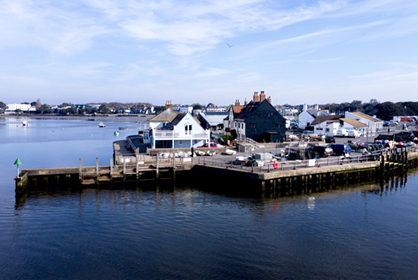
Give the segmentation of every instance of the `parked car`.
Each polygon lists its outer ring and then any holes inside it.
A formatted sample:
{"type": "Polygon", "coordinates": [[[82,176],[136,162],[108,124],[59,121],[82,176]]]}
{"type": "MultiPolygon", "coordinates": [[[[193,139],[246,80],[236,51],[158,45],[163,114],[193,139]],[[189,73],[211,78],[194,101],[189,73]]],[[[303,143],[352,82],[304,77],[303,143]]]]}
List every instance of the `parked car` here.
{"type": "Polygon", "coordinates": [[[335,143],[335,137],[333,136],[326,136],[325,138],[325,142],[328,143],[335,143]]]}
{"type": "Polygon", "coordinates": [[[202,146],[198,146],[197,148],[217,148],[222,147],[222,146],[213,142],[210,143],[210,147],[209,147],[208,143],[206,143],[202,146]]]}
{"type": "Polygon", "coordinates": [[[333,150],[333,154],[338,155],[346,155],[351,153],[351,147],[347,144],[330,144],[330,146],[332,149],[333,150]]]}
{"type": "Polygon", "coordinates": [[[404,142],[418,142],[418,139],[412,131],[403,131],[398,133],[397,133],[393,136],[395,136],[395,141],[404,142]]]}
{"type": "Polygon", "coordinates": [[[322,157],[326,157],[332,155],[333,151],[333,149],[327,146],[326,146],[314,145],[316,146],[311,146],[311,147],[305,150],[305,157],[309,159],[317,158],[322,157]]]}

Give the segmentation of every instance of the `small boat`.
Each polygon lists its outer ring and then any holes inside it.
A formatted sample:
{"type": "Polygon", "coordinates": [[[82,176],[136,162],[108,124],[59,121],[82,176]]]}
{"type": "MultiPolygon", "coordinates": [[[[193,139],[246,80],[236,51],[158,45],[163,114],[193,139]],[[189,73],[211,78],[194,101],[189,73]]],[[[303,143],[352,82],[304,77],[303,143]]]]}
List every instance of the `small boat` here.
{"type": "Polygon", "coordinates": [[[102,127],[106,127],[105,126],[103,122],[100,122],[99,125],[99,127],[104,128],[102,127]]]}
{"type": "Polygon", "coordinates": [[[115,130],[114,135],[119,135],[119,133],[120,132],[116,131],[115,130]]]}
{"type": "Polygon", "coordinates": [[[129,130],[129,128],[127,127],[119,127],[119,130],[129,130]]]}
{"type": "Polygon", "coordinates": [[[213,156],[217,153],[213,150],[210,150],[206,152],[206,155],[211,156],[213,156]]]}
{"type": "Polygon", "coordinates": [[[28,122],[27,121],[23,121],[22,124],[22,126],[26,127],[24,126],[29,126],[28,122]]]}

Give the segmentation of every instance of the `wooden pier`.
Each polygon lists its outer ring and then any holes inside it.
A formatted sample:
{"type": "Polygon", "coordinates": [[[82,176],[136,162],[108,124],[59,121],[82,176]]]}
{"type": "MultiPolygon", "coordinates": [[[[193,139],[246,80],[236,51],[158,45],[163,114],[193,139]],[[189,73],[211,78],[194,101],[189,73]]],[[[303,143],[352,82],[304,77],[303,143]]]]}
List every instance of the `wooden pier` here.
{"type": "Polygon", "coordinates": [[[307,193],[311,191],[317,191],[326,186],[344,186],[350,184],[373,182],[383,183],[396,175],[406,174],[407,169],[418,167],[418,152],[407,152],[405,148],[397,152],[387,152],[379,156],[379,160],[359,162],[344,161],[337,165],[328,165],[305,168],[294,168],[285,170],[275,169],[267,169],[241,168],[230,165],[221,166],[191,159],[161,159],[155,158],[153,162],[141,162],[137,159],[136,164],[113,165],[111,160],[109,166],[98,166],[98,159],[95,166],[83,167],[80,160],[79,167],[38,169],[23,170],[16,180],[16,193],[20,194],[28,190],[43,188],[52,190],[62,186],[74,188],[113,188],[135,186],[141,186],[147,184],[159,184],[163,182],[181,181],[192,184],[206,185],[211,188],[224,187],[245,191],[255,190],[269,193],[280,192],[285,194],[302,193],[307,193]]]}

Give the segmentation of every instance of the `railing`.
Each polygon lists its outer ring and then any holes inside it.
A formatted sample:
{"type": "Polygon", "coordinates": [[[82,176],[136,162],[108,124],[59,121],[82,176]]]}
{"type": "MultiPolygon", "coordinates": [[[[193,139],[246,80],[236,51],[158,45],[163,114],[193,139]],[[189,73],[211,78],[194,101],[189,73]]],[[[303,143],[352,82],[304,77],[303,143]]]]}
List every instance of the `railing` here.
{"type": "Polygon", "coordinates": [[[205,139],[209,138],[210,134],[209,132],[201,133],[196,133],[188,134],[170,131],[165,132],[161,131],[155,131],[154,130],[153,135],[155,138],[187,138],[185,139],[192,138],[201,138],[205,139]]]}

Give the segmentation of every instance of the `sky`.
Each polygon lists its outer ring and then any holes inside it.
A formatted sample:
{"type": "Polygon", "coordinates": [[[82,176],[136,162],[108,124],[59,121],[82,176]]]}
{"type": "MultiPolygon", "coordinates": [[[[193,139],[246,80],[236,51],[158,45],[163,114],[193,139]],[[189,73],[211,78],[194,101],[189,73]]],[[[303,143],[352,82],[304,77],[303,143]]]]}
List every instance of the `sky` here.
{"type": "Polygon", "coordinates": [[[162,106],[170,99],[175,104],[212,104],[223,106],[252,99],[254,92],[265,91],[266,96],[270,96],[274,105],[293,104],[317,104],[350,102],[357,99],[366,102],[376,98],[379,102],[417,101],[418,77],[418,1],[404,0],[365,0],[361,1],[343,0],[212,0],[204,1],[176,0],[81,0],[63,1],[41,0],[0,0],[0,101],[7,103],[35,102],[39,98],[43,104],[119,102],[146,102],[162,106]]]}

